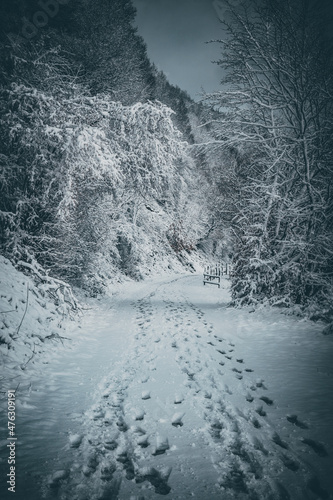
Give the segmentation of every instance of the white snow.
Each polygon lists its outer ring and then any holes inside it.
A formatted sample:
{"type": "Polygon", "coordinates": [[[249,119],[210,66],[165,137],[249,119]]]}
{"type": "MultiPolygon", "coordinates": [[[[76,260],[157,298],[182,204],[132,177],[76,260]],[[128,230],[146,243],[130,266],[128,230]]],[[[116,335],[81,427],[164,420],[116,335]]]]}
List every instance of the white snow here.
{"type": "Polygon", "coordinates": [[[25,371],[29,372],[28,378],[31,378],[33,373],[37,377],[37,372],[41,370],[41,363],[46,364],[52,359],[54,348],[64,345],[64,341],[68,340],[64,331],[67,323],[66,319],[69,309],[69,297],[64,296],[61,289],[62,282],[40,275],[38,270],[29,264],[25,264],[25,268],[33,269],[40,280],[39,286],[31,278],[16,270],[6,258],[0,256],[0,358],[2,369],[2,377],[5,382],[4,389],[14,388],[20,383],[25,371]],[[7,382],[13,385],[7,387],[7,382]]]}
{"type": "MultiPolygon", "coordinates": [[[[225,279],[220,290],[203,285],[200,275],[177,275],[121,285],[112,297],[91,301],[81,324],[72,324],[64,336],[74,339],[60,348],[37,375],[18,388],[17,431],[19,437],[20,463],[17,499],[107,499],[156,498],[212,500],[222,499],[289,499],[296,500],[329,498],[333,491],[332,466],[333,438],[332,425],[333,355],[333,337],[321,335],[323,325],[287,316],[269,308],[256,311],[229,308],[229,283],[225,279]]],[[[4,430],[2,424],[1,457],[5,457],[4,430]]]]}

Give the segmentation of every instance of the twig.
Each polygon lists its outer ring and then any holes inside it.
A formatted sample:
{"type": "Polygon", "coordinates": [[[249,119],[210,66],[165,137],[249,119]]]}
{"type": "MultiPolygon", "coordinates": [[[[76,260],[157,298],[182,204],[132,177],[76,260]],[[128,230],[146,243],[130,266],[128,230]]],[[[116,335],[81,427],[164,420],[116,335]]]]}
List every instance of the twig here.
{"type": "Polygon", "coordinates": [[[24,319],[27,312],[28,307],[29,293],[29,283],[27,283],[27,292],[26,305],[24,313],[20,323],[17,330],[16,335],[17,337],[19,332],[19,331],[22,325],[24,319]]]}
{"type": "Polygon", "coordinates": [[[14,312],[17,310],[15,309],[11,310],[5,311],[0,311],[0,314],[11,313],[9,312],[14,312]]]}
{"type": "Polygon", "coordinates": [[[31,356],[24,365],[21,366],[21,369],[24,370],[25,370],[25,369],[27,365],[35,355],[36,353],[35,349],[36,347],[35,342],[34,345],[33,351],[31,356]]]}
{"type": "Polygon", "coordinates": [[[62,343],[63,344],[62,340],[70,340],[70,338],[65,337],[61,336],[57,333],[53,333],[45,337],[45,340],[52,340],[56,338],[56,339],[60,339],[60,340],[62,343]]]}

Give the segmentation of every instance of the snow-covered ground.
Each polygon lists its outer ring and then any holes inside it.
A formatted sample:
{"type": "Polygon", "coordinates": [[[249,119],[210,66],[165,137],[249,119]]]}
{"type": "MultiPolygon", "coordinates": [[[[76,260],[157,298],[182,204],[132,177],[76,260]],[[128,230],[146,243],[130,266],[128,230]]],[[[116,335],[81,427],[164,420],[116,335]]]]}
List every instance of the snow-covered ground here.
{"type": "MultiPolygon", "coordinates": [[[[224,279],[221,289],[203,285],[200,275],[182,275],[124,284],[112,298],[92,301],[81,323],[69,326],[65,336],[71,338],[48,358],[41,370],[29,379],[29,368],[17,391],[17,499],[145,500],[158,498],[210,500],[225,499],[290,499],[294,500],[332,498],[333,406],[333,337],[321,335],[323,325],[283,315],[279,311],[266,309],[254,312],[229,308],[229,283],[224,279]]],[[[1,437],[2,481],[6,470],[6,435],[1,437]]],[[[5,421],[0,432],[5,433],[5,421]]]]}

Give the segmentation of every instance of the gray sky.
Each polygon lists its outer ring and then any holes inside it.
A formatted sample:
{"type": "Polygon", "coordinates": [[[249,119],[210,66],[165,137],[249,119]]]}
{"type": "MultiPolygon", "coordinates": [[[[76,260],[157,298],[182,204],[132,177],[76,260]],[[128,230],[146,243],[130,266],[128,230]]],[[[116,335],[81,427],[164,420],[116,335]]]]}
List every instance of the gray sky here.
{"type": "MultiPolygon", "coordinates": [[[[222,69],[211,61],[219,59],[221,49],[219,43],[205,44],[209,40],[223,38],[223,32],[214,5],[218,6],[223,3],[218,0],[133,0],[138,12],[136,22],[139,32],[143,37],[147,45],[148,55],[158,68],[166,74],[170,82],[189,92],[194,99],[199,100],[202,86],[206,92],[219,91],[221,79],[223,75],[222,69]]],[[[333,43],[333,0],[319,0],[323,22],[323,28],[326,33],[328,42],[333,43]]],[[[221,10],[217,11],[221,15],[221,10]]]]}
{"type": "Polygon", "coordinates": [[[138,30],[146,42],[150,59],[161,70],[166,74],[170,82],[189,92],[191,96],[197,100],[202,87],[207,92],[218,90],[222,74],[221,68],[211,62],[219,58],[220,51],[219,44],[208,44],[204,42],[214,39],[221,38],[221,27],[216,14],[212,0],[134,0],[134,4],[138,10],[137,21],[138,30]]]}

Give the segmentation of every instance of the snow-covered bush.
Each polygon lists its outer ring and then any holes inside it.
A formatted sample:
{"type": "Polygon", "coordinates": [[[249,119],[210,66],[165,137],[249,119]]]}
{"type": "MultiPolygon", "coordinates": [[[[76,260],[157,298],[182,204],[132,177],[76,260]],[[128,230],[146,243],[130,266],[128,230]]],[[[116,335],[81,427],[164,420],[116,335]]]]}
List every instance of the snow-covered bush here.
{"type": "Polygon", "coordinates": [[[183,226],[183,220],[178,220],[180,221],[173,222],[168,229],[167,234],[167,238],[169,242],[172,249],[177,253],[184,251],[184,250],[188,252],[195,250],[195,244],[189,239],[186,231],[183,226]]]}
{"type": "Polygon", "coordinates": [[[17,369],[22,370],[34,363],[34,358],[46,352],[51,342],[63,342],[64,338],[62,334],[63,321],[81,308],[73,296],[71,289],[68,285],[47,275],[36,262],[26,263],[18,263],[23,272],[17,269],[4,257],[0,256],[0,359],[4,370],[14,369],[13,375],[18,376],[17,369]]]}
{"type": "Polygon", "coordinates": [[[129,107],[113,101],[106,95],[90,96],[74,85],[60,96],[22,84],[13,84],[8,88],[3,88],[0,95],[1,117],[0,125],[2,140],[0,188],[3,194],[0,207],[2,251],[16,261],[27,261],[32,254],[42,266],[54,275],[78,285],[93,281],[92,276],[106,270],[96,268],[96,256],[105,255],[104,263],[120,260],[127,261],[124,271],[137,276],[135,252],[125,225],[136,225],[140,207],[154,200],[167,198],[174,189],[180,176],[176,167],[186,160],[186,146],[171,119],[173,111],[159,103],[138,103],[129,107]]]}

